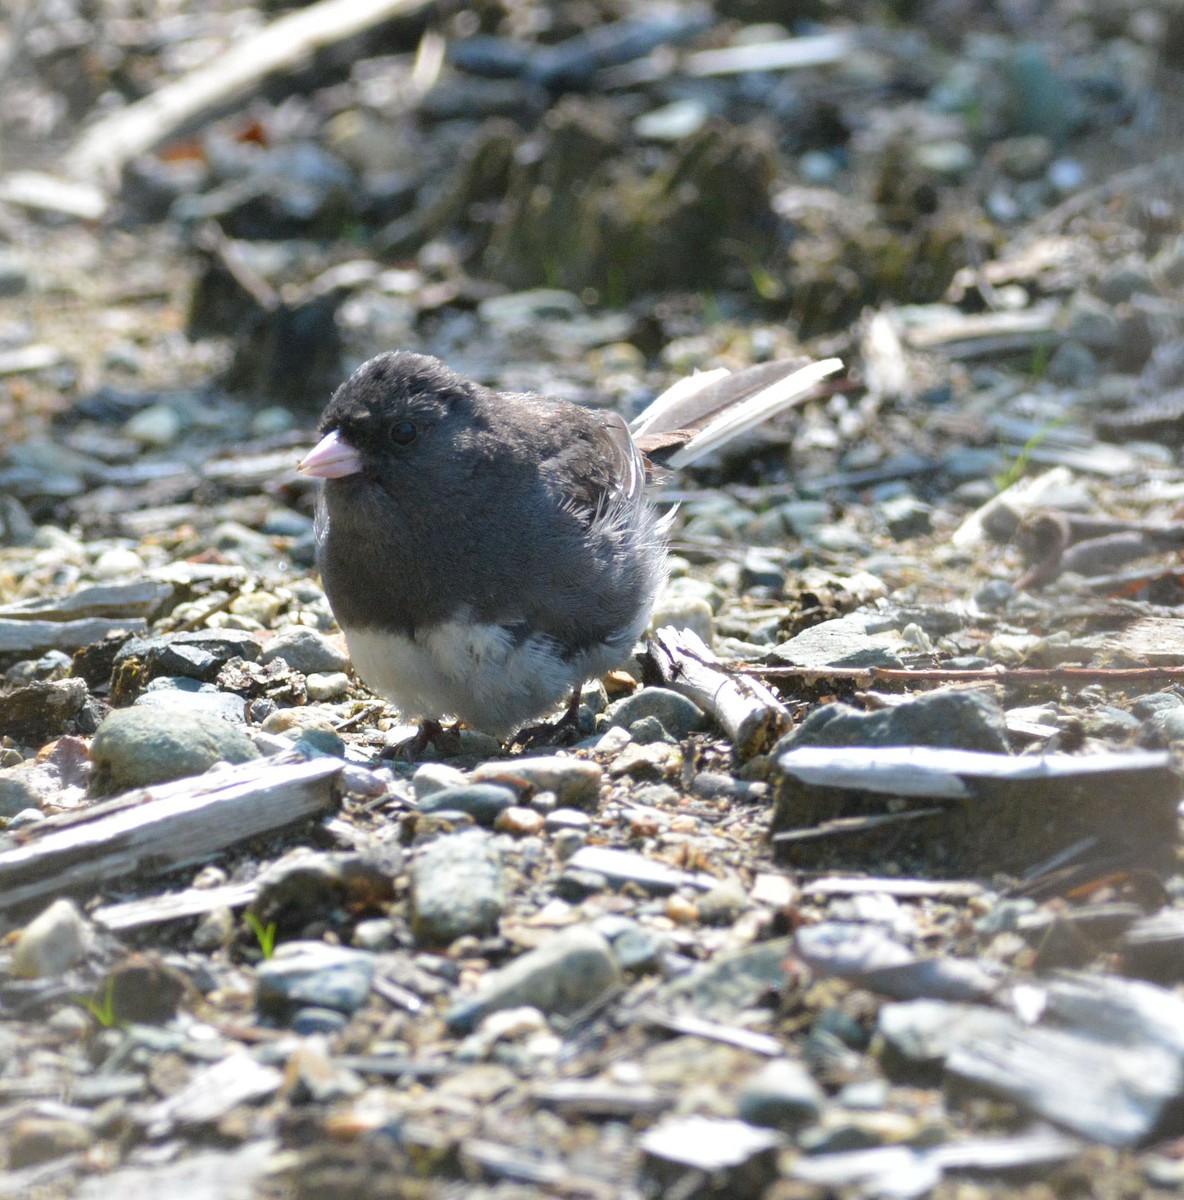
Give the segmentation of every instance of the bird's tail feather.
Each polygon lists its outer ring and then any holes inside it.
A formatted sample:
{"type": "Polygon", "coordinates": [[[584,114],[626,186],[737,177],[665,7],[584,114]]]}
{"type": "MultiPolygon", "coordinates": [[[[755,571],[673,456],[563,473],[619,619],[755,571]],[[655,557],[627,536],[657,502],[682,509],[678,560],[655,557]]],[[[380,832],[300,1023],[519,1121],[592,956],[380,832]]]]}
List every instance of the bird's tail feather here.
{"type": "Polygon", "coordinates": [[[832,358],[814,362],[802,359],[762,364],[734,373],[721,369],[700,373],[679,381],[661,395],[632,423],[631,430],[644,448],[662,448],[661,463],[672,468],[686,466],[807,397],[822,380],[842,368],[841,360],[832,358]]]}

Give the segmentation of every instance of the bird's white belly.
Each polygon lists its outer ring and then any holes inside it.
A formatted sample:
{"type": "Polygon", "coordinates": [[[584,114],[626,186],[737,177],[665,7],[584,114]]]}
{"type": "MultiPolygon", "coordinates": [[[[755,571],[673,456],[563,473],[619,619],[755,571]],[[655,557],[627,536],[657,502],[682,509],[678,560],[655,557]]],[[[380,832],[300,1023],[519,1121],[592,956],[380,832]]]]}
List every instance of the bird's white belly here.
{"type": "Polygon", "coordinates": [[[503,626],[451,620],[418,631],[412,636],[373,629],[344,629],[355,671],[367,686],[396,705],[404,716],[436,718],[455,715],[471,726],[495,734],[505,734],[552,707],[587,676],[585,671],[607,669],[588,661],[589,656],[564,658],[553,640],[538,634],[517,642],[503,626]]]}

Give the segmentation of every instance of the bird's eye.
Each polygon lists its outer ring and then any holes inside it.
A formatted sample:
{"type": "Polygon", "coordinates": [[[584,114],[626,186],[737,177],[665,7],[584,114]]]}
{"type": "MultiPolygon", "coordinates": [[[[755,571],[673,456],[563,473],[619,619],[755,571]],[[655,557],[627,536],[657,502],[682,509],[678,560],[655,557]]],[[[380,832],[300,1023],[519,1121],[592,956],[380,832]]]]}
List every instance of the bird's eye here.
{"type": "Polygon", "coordinates": [[[389,440],[395,445],[404,446],[408,445],[415,440],[418,431],[415,423],[409,420],[403,420],[392,423],[388,431],[389,440]]]}

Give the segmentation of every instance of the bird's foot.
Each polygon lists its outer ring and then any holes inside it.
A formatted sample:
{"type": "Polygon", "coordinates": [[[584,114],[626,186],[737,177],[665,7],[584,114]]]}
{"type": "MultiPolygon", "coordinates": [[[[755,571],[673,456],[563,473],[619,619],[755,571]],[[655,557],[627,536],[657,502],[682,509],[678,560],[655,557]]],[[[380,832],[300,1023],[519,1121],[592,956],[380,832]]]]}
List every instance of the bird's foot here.
{"type": "Polygon", "coordinates": [[[546,746],[563,747],[570,746],[580,739],[579,716],[582,688],[576,687],[564,713],[557,721],[540,723],[523,729],[514,736],[512,744],[526,751],[531,751],[546,746]]]}
{"type": "Polygon", "coordinates": [[[387,745],[380,753],[380,758],[389,759],[401,757],[412,763],[416,762],[429,745],[438,751],[442,757],[457,757],[461,752],[460,726],[458,722],[446,729],[437,719],[425,718],[421,722],[416,732],[412,737],[387,745]]]}

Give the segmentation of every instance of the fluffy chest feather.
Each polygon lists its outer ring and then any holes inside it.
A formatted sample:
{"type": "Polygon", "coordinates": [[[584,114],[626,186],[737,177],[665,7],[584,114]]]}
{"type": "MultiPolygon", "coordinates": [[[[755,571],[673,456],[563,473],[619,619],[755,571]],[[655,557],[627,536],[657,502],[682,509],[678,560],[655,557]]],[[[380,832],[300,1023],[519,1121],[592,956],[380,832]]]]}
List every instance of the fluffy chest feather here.
{"type": "Polygon", "coordinates": [[[585,680],[619,664],[631,649],[649,617],[648,605],[626,626],[607,639],[576,654],[565,654],[555,640],[536,632],[523,637],[521,631],[506,626],[457,618],[423,627],[410,634],[374,628],[344,628],[355,670],[369,687],[395,704],[406,717],[457,716],[471,726],[502,736],[556,704],[567,693],[585,680]]]}

